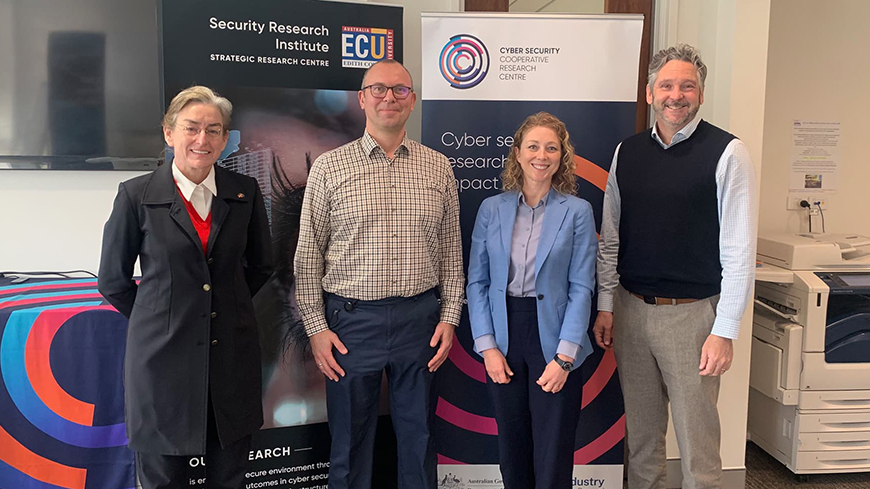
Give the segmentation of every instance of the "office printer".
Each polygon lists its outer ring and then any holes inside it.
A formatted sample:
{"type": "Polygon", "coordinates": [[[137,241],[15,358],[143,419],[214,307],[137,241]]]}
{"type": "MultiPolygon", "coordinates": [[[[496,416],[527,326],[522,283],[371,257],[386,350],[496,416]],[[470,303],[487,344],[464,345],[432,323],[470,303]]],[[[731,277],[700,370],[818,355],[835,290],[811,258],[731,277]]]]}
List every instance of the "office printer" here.
{"type": "Polygon", "coordinates": [[[822,473],[870,471],[870,237],[843,234],[784,234],[758,237],[757,257],[762,266],[757,268],[750,377],[748,427],[750,439],[799,475],[822,473]]]}
{"type": "Polygon", "coordinates": [[[870,238],[860,235],[838,234],[805,233],[803,234],[782,234],[759,237],[757,247],[758,260],[764,263],[790,270],[814,270],[830,268],[870,268],[870,238]]]}

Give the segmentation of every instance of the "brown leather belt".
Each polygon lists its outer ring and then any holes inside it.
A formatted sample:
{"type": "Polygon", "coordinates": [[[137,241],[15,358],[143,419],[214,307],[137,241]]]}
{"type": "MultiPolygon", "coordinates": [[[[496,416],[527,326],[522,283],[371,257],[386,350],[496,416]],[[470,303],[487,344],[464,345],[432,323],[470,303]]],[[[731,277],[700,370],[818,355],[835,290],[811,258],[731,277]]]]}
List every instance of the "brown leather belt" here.
{"type": "Polygon", "coordinates": [[[644,296],[636,293],[630,292],[631,295],[638,298],[642,300],[646,303],[652,305],[676,305],[692,303],[698,301],[698,299],[690,298],[669,298],[649,296],[644,296]]]}

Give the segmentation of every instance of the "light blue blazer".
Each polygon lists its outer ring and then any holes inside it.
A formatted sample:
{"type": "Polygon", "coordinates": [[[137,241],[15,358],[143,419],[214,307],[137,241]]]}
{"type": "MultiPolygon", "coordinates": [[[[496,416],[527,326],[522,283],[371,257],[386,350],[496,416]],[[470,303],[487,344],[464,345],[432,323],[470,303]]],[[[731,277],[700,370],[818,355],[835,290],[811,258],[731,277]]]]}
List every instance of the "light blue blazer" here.
{"type": "MultiPolygon", "coordinates": [[[[564,339],[581,346],[575,366],[579,366],[593,350],[587,331],[590,319],[597,245],[594,217],[591,205],[585,200],[551,191],[545,210],[535,263],[535,287],[538,300],[537,312],[542,351],[545,362],[551,361],[555,355],[560,340],[564,339]]],[[[506,297],[510,259],[510,249],[518,202],[518,192],[511,191],[487,198],[480,206],[473,230],[468,272],[467,299],[473,339],[492,333],[500,351],[506,355],[508,350],[508,335],[506,297]]]]}

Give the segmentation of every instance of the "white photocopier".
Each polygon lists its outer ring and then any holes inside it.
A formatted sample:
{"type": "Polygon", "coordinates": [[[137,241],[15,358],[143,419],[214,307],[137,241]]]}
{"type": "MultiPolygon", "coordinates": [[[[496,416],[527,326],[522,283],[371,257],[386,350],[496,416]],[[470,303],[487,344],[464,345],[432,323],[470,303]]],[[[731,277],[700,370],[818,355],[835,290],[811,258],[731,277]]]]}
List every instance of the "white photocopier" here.
{"type": "Polygon", "coordinates": [[[748,423],[749,439],[799,475],[825,473],[870,471],[870,238],[856,235],[811,234],[759,236],[757,253],[761,266],[757,268],[751,361],[748,423]]]}

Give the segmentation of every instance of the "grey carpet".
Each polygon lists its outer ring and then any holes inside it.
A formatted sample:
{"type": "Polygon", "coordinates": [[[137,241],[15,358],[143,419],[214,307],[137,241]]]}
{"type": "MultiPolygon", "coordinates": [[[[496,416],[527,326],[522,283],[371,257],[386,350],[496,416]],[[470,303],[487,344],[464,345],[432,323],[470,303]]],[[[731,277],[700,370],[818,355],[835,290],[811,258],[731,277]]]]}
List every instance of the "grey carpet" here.
{"type": "MultiPolygon", "coordinates": [[[[752,442],[747,442],[746,449],[746,489],[870,489],[870,472],[843,474],[817,474],[811,475],[804,481],[799,481],[795,474],[778,461],[752,442]]],[[[628,489],[627,483],[624,482],[624,489],[628,489]]]]}
{"type": "Polygon", "coordinates": [[[782,464],[753,443],[748,441],[746,451],[746,489],[777,489],[781,488],[800,489],[870,489],[870,473],[834,474],[811,474],[806,482],[799,482],[794,474],[782,464]]]}

